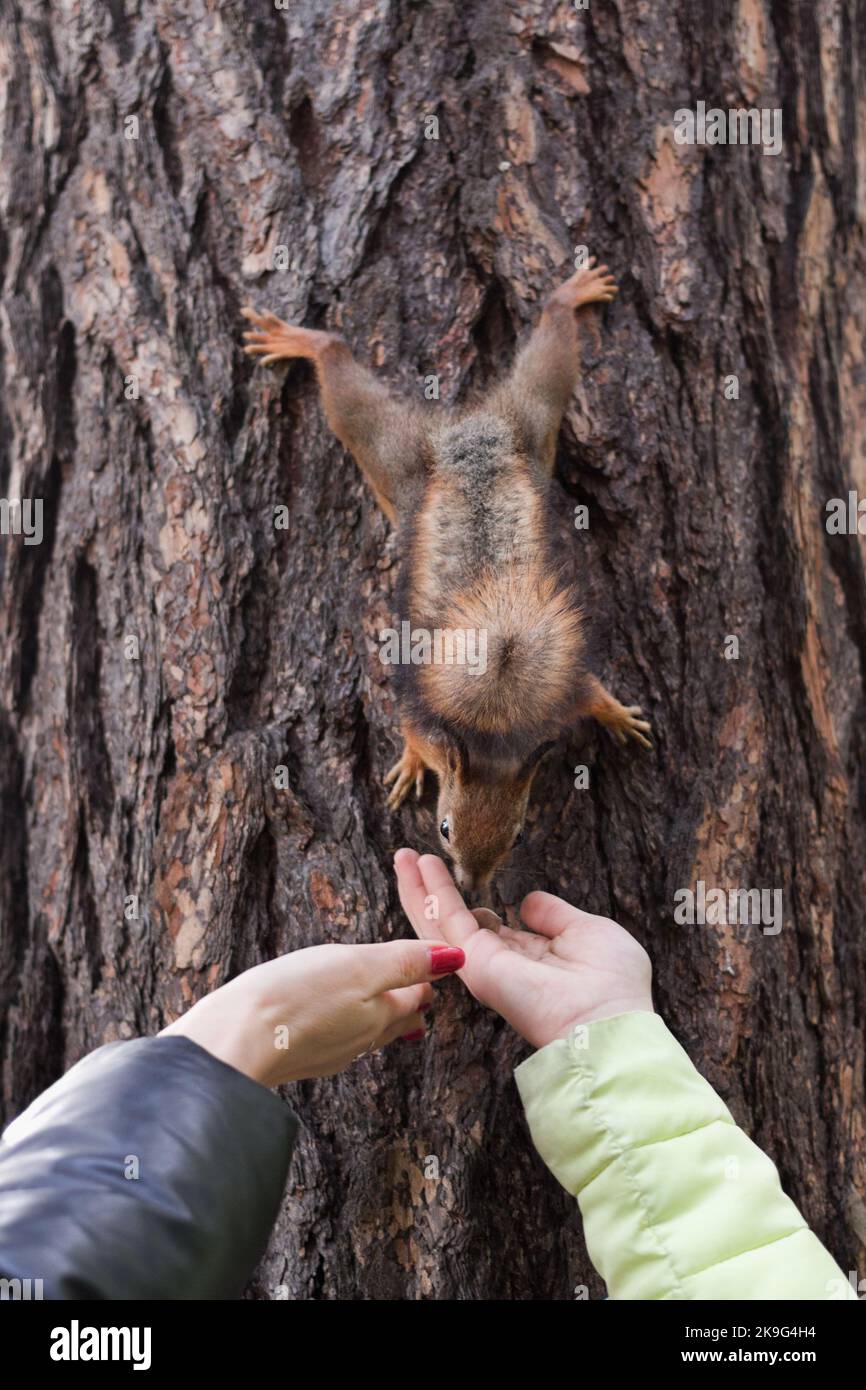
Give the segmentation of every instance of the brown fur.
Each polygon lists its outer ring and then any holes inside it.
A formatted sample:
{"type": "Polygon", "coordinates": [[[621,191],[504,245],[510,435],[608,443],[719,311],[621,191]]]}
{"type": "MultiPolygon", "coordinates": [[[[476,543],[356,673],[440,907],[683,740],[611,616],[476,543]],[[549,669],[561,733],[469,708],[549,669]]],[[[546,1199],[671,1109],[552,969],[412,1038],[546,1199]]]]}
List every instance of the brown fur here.
{"type": "Polygon", "coordinates": [[[420,796],[426,768],[439,777],[438,821],[449,830],[442,844],[454,861],[457,879],[468,890],[485,888],[522,829],[537,762],[550,741],[580,713],[592,713],[624,742],[628,735],[649,746],[639,708],[622,706],[587,669],[583,614],[574,587],[563,578],[551,554],[547,489],[561,417],[577,379],[577,336],[574,308],[613,297],[617,290],[606,268],[589,265],[552,294],[537,327],[506,378],[477,407],[440,418],[395,400],[334,335],[286,325],[272,315],[243,311],[253,325],[246,350],[269,362],[305,356],[315,362],[329,425],[359,463],[383,510],[402,530],[405,556],[400,613],[416,629],[484,633],[488,663],[483,674],[444,661],[399,668],[404,752],[385,780],[394,783],[388,804],[398,806],[413,786],[420,796]]]}

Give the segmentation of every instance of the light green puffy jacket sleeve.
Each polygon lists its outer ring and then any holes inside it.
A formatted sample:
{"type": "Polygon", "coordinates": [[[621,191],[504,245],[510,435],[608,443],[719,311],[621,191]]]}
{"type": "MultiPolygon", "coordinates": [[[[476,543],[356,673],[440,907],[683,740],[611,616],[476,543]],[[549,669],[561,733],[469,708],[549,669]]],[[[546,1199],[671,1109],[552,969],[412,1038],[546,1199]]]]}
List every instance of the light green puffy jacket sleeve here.
{"type": "Polygon", "coordinates": [[[548,1167],[580,1204],[589,1254],[614,1300],[826,1299],[856,1298],[855,1291],[782,1190],[774,1163],[734,1124],[733,1117],[656,1014],[634,1012],[588,1024],[571,1037],[548,1044],[517,1068],[516,1078],[535,1145],[548,1167]]]}

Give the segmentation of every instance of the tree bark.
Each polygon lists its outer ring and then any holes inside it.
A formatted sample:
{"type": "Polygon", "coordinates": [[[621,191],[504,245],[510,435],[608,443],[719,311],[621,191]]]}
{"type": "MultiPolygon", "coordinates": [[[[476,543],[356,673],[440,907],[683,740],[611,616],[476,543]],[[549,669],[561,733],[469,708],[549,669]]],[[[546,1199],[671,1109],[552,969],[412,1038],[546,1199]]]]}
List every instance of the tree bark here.
{"type": "MultiPolygon", "coordinates": [[[[864,889],[866,885],[866,541],[826,531],[825,502],[866,490],[865,225],[866,207],[866,16],[862,0],[740,0],[736,4],[467,0],[214,3],[210,0],[6,0],[0,52],[6,96],[0,176],[0,260],[3,275],[0,497],[43,500],[42,544],[4,536],[0,604],[0,890],[3,1095],[7,1119],[89,1049],[159,1028],[205,991],[270,955],[322,941],[371,941],[405,934],[390,863],[398,845],[434,846],[434,796],[389,815],[381,782],[398,746],[394,701],[375,637],[391,621],[398,546],[354,465],[327,432],[309,368],[256,369],[239,351],[245,301],[309,326],[335,328],[399,390],[423,400],[425,378],[439,377],[442,410],[501,369],[582,244],[617,272],[621,297],[582,332],[583,376],[561,437],[554,493],[576,567],[589,581],[600,674],[619,697],[651,712],[656,748],[620,750],[589,725],[562,742],[537,779],[525,841],[498,885],[509,912],[536,886],[621,921],[651,952],[659,1011],[744,1126],[776,1161],[786,1188],[845,1269],[864,1268],[864,889]],[[696,105],[782,109],[784,147],[678,145],[673,112],[696,105]],[[674,893],[697,886],[782,890],[783,927],[676,924],[674,893]],[[573,528],[575,506],[588,507],[589,529],[573,528]]],[[[430,1039],[364,1058],[339,1078],[289,1088],[304,1127],[281,1216],[249,1296],[327,1299],[563,1299],[604,1292],[585,1253],[577,1210],[532,1151],[511,1073],[528,1048],[453,981],[441,986],[430,1039]]]]}

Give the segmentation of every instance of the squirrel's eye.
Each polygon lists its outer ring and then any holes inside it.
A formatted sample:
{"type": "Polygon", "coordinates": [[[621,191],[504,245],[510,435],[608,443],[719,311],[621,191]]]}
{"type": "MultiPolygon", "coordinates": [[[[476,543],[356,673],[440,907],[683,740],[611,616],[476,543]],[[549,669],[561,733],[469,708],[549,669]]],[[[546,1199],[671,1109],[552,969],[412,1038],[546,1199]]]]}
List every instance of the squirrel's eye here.
{"type": "Polygon", "coordinates": [[[446,817],[441,823],[440,828],[440,832],[442,836],[446,841],[449,840],[450,834],[450,828],[449,821],[446,817]]]}
{"type": "Polygon", "coordinates": [[[522,827],[517,833],[512,843],[512,847],[519,845],[523,841],[524,837],[524,831],[522,827]]]}

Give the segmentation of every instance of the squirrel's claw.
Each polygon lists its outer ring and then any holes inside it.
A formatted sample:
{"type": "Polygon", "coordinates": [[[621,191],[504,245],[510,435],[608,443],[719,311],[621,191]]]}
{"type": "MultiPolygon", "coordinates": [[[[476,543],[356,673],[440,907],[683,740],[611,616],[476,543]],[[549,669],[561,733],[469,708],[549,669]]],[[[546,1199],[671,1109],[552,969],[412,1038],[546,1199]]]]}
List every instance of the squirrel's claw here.
{"type": "Polygon", "coordinates": [[[390,809],[397,809],[406,798],[414,783],[416,799],[420,799],[423,793],[425,765],[413,751],[405,749],[400,759],[389,769],[384,778],[384,783],[387,787],[391,782],[395,783],[385,802],[390,809]]]}
{"type": "Polygon", "coordinates": [[[284,335],[274,327],[269,327],[253,331],[243,332],[245,343],[243,350],[245,354],[260,357],[262,365],[268,365],[285,357],[286,340],[284,335]]]}
{"type": "Polygon", "coordinates": [[[245,341],[244,354],[260,357],[262,365],[268,365],[281,360],[286,356],[286,335],[291,331],[291,327],[270,311],[258,312],[248,305],[241,308],[240,313],[254,327],[241,335],[245,341]]]}
{"type": "Polygon", "coordinates": [[[611,302],[618,292],[616,282],[607,265],[595,265],[595,257],[591,257],[586,265],[577,270],[552,296],[554,301],[566,304],[575,310],[583,305],[598,302],[611,302]]]}
{"type": "Polygon", "coordinates": [[[620,744],[625,745],[629,737],[638,742],[647,749],[653,748],[651,742],[643,735],[651,733],[651,726],[649,722],[638,717],[642,714],[642,709],[639,705],[623,708],[623,718],[614,731],[620,744]]]}
{"type": "Polygon", "coordinates": [[[336,341],[332,334],[317,330],[307,329],[287,323],[271,312],[260,313],[249,306],[244,306],[240,312],[253,327],[243,334],[245,354],[259,358],[263,366],[300,358],[318,362],[320,355],[327,346],[336,341]]]}
{"type": "Polygon", "coordinates": [[[284,330],[288,325],[276,315],[269,311],[260,312],[252,308],[252,306],[246,305],[241,308],[240,313],[258,329],[269,332],[284,330]]]}

